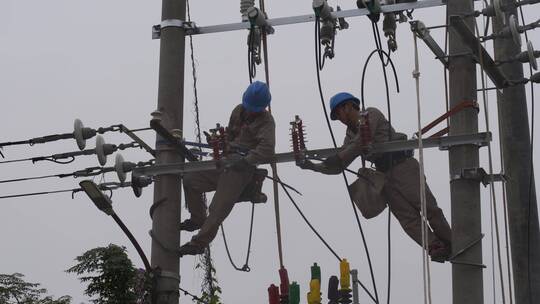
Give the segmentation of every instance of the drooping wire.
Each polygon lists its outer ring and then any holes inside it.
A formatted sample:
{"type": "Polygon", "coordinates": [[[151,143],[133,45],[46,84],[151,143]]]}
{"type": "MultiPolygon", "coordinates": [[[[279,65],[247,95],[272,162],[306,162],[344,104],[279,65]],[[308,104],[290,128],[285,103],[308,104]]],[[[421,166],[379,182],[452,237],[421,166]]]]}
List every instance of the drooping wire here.
{"type": "Polygon", "coordinates": [[[185,296],[189,296],[193,299],[191,300],[198,302],[196,303],[208,304],[212,304],[210,303],[205,301],[199,297],[195,295],[180,287],[178,287],[180,291],[182,291],[183,292],[185,296]]]}
{"type": "MultiPolygon", "coordinates": [[[[496,205],[495,187],[494,183],[493,174],[493,159],[492,154],[491,143],[487,142],[488,152],[488,157],[489,175],[491,176],[490,185],[490,196],[492,197],[492,201],[493,205],[491,205],[495,227],[495,237],[497,244],[498,265],[499,269],[499,273],[501,284],[502,303],[504,304],[506,301],[504,283],[504,278],[502,266],[502,262],[499,231],[498,216],[496,205]]],[[[484,114],[486,129],[487,132],[490,132],[489,116],[488,107],[488,98],[486,89],[486,78],[484,69],[483,56],[480,56],[480,68],[481,76],[482,92],[482,96],[484,107],[484,114]]],[[[476,34],[480,37],[480,32],[475,18],[475,26],[476,34]]],[[[482,45],[479,41],[478,46],[479,52],[482,46],[482,45]]]]}
{"type": "Polygon", "coordinates": [[[250,28],[248,36],[248,72],[250,85],[256,76],[256,56],[257,56],[255,48],[256,44],[255,43],[256,30],[253,24],[250,28]]]}
{"type": "MultiPolygon", "coordinates": [[[[365,99],[364,95],[365,79],[367,68],[372,57],[376,52],[379,56],[385,81],[385,89],[387,101],[388,117],[390,126],[391,128],[391,118],[390,103],[388,80],[386,70],[387,65],[390,64],[392,69],[396,85],[397,92],[399,93],[399,83],[396,70],[393,62],[389,54],[384,51],[381,46],[382,44],[376,24],[372,23],[373,37],[374,37],[376,49],[371,52],[365,61],[362,73],[361,84],[361,105],[362,111],[365,111],[365,99]],[[384,62],[384,57],[387,57],[387,63],[384,62]]],[[[391,280],[391,247],[390,243],[388,247],[387,261],[388,265],[387,267],[388,271],[387,274],[388,278],[387,287],[387,303],[390,303],[391,280]]],[[[388,244],[390,241],[390,219],[389,220],[387,234],[388,244]]],[[[392,140],[391,133],[391,129],[389,128],[388,140],[392,140]]],[[[388,216],[390,218],[390,210],[388,216]]]]}
{"type": "Polygon", "coordinates": [[[235,270],[240,271],[248,272],[251,270],[249,266],[249,259],[250,257],[253,231],[254,215],[255,209],[255,205],[256,204],[252,203],[251,213],[250,228],[246,256],[244,264],[242,267],[238,267],[233,260],[230,251],[226,237],[225,232],[225,230],[223,224],[221,226],[222,237],[223,237],[225,247],[228,258],[231,264],[235,270]]]}
{"type": "MultiPolygon", "coordinates": [[[[69,189],[49,191],[37,192],[19,194],[0,196],[0,199],[14,198],[31,196],[44,195],[62,193],[68,192],[72,192],[72,198],[75,193],[83,191],[83,188],[72,188],[74,189],[69,189]]],[[[121,188],[131,187],[131,183],[129,182],[120,183],[116,182],[111,182],[107,183],[102,183],[97,186],[102,191],[110,191],[112,194],[112,191],[121,188]]]]}
{"type": "MultiPolygon", "coordinates": [[[[197,79],[197,73],[193,39],[192,35],[189,35],[190,53],[192,72],[193,86],[194,100],[193,102],[195,118],[195,136],[198,143],[201,144],[202,140],[200,124],[200,113],[198,97],[197,79]]],[[[214,267],[212,258],[210,244],[205,249],[202,257],[203,269],[205,274],[205,278],[202,285],[203,291],[208,293],[211,297],[215,295],[213,272],[214,267]]],[[[190,1],[186,0],[186,9],[188,22],[191,22],[190,1]]],[[[205,194],[203,194],[203,203],[207,205],[207,198],[205,194]]],[[[198,158],[202,160],[202,155],[198,158]]]]}
{"type": "MultiPolygon", "coordinates": [[[[390,100],[389,92],[388,79],[386,71],[386,66],[391,62],[390,53],[388,53],[386,64],[382,54],[382,42],[381,40],[377,22],[371,21],[373,35],[376,48],[381,64],[383,74],[385,82],[385,90],[387,102],[387,111],[389,128],[388,135],[388,140],[391,141],[392,139],[392,134],[391,130],[392,126],[390,100]]],[[[391,294],[391,245],[390,247],[391,232],[390,207],[388,214],[387,233],[387,241],[388,245],[387,256],[387,304],[391,303],[390,302],[391,294]]],[[[364,98],[362,98],[363,110],[365,110],[365,104],[364,98]]],[[[392,163],[392,154],[390,154],[390,163],[392,163]]],[[[364,82],[364,78],[362,78],[362,85],[363,87],[364,82]]],[[[362,97],[364,92],[362,87],[362,97]]],[[[399,85],[398,87],[398,93],[399,91],[399,85]]]]}
{"type": "MultiPolygon", "coordinates": [[[[275,163],[271,164],[273,187],[274,209],[275,216],[278,254],[280,266],[282,269],[284,266],[284,262],[282,241],[281,226],[279,196],[279,192],[278,183],[285,188],[285,184],[281,183],[281,181],[277,171],[277,167],[275,163]]],[[[261,28],[263,55],[264,67],[266,83],[270,89],[269,61],[267,34],[265,30],[261,28]]],[[[262,13],[266,13],[264,0],[259,0],[259,5],[262,13]]],[[[269,113],[272,113],[272,108],[269,104],[269,113]]]]}
{"type": "Polygon", "coordinates": [[[340,261],[342,260],[341,258],[336,252],[321,235],[317,230],[306,217],[287,189],[282,184],[281,186],[282,188],[288,197],[290,201],[303,219],[308,226],[321,241],[334,256],[340,261]]]}
{"type": "MultiPolygon", "coordinates": [[[[367,258],[372,284],[374,291],[376,303],[379,303],[379,300],[374,273],[369,250],[365,236],[356,207],[352,198],[352,195],[348,189],[348,180],[345,172],[341,172],[343,177],[351,205],[354,211],[355,217],[361,236],[365,253],[367,258]]],[[[328,129],[332,140],[333,145],[337,150],[337,145],[333,130],[332,129],[325,104],[320,75],[321,70],[319,65],[320,51],[319,45],[318,34],[317,35],[319,28],[316,17],[315,28],[315,57],[317,80],[319,93],[322,107],[328,129]]]]}

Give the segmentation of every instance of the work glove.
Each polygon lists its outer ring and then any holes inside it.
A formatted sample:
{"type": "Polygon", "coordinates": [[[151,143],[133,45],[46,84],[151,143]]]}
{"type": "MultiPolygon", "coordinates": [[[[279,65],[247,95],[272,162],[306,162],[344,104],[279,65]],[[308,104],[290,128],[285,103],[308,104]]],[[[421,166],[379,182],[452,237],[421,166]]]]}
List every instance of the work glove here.
{"type": "Polygon", "coordinates": [[[253,165],[248,162],[245,158],[246,157],[232,157],[234,158],[229,158],[220,160],[218,166],[226,170],[243,171],[251,168],[254,167],[253,165]]]}
{"type": "Polygon", "coordinates": [[[211,134],[207,133],[209,132],[203,131],[203,133],[205,136],[207,144],[211,145],[211,134]]]}
{"type": "Polygon", "coordinates": [[[316,165],[311,161],[308,159],[303,159],[301,160],[296,162],[296,165],[302,169],[307,170],[305,169],[310,170],[316,171],[315,170],[316,165]]]}
{"type": "Polygon", "coordinates": [[[246,157],[243,157],[239,159],[232,162],[228,167],[229,168],[236,171],[241,171],[249,169],[249,168],[253,166],[244,158],[246,157]]]}
{"type": "Polygon", "coordinates": [[[341,159],[338,155],[339,154],[335,154],[327,158],[323,161],[323,165],[329,168],[342,169],[343,167],[343,163],[341,159]]]}

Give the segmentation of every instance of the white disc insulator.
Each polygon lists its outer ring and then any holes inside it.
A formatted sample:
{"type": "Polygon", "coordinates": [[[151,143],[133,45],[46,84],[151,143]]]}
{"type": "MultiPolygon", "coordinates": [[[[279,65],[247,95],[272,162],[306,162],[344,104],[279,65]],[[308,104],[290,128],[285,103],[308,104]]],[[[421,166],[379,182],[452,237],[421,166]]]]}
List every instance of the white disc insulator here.
{"type": "Polygon", "coordinates": [[[115,165],[114,167],[118,177],[119,181],[123,183],[126,179],[126,173],[123,168],[124,160],[123,156],[119,153],[117,153],[115,157],[115,165]]]}
{"type": "Polygon", "coordinates": [[[83,137],[83,130],[84,126],[81,120],[79,119],[75,119],[74,124],[74,137],[78,146],[80,150],[84,150],[86,146],[86,141],[83,137]]]}
{"type": "Polygon", "coordinates": [[[511,15],[509,18],[509,25],[511,34],[514,41],[518,46],[521,46],[521,36],[518,29],[518,23],[515,15],[511,15]]]}
{"type": "Polygon", "coordinates": [[[536,70],[538,69],[537,60],[534,54],[534,48],[531,41],[528,41],[527,44],[527,51],[529,59],[530,64],[533,69],[536,70]]]}
{"type": "Polygon", "coordinates": [[[105,142],[102,136],[100,135],[99,134],[96,138],[96,152],[99,163],[101,166],[105,166],[107,160],[107,156],[105,155],[103,145],[104,147],[105,142]]]}

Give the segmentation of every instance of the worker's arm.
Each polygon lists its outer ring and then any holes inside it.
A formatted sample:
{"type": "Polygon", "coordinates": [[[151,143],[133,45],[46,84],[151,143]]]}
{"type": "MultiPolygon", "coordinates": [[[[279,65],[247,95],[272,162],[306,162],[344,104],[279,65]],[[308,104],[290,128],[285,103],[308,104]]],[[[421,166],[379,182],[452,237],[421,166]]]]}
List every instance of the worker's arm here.
{"type": "Polygon", "coordinates": [[[327,162],[323,162],[319,163],[316,164],[311,161],[307,159],[297,164],[300,168],[314,171],[329,175],[335,175],[339,174],[345,169],[341,166],[332,165],[327,162]]]}
{"type": "Polygon", "coordinates": [[[272,117],[268,115],[268,117],[264,122],[258,129],[256,136],[258,144],[254,149],[249,150],[249,151],[245,158],[248,163],[253,164],[258,164],[268,162],[272,160],[274,156],[275,152],[275,123],[272,117]]]}

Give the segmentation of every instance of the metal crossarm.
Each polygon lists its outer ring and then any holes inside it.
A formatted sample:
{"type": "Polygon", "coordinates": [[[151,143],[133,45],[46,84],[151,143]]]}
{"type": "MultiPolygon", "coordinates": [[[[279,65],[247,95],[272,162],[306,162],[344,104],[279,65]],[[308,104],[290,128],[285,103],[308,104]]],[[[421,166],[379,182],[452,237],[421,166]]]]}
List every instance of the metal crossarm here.
{"type": "MultiPolygon", "coordinates": [[[[216,169],[216,161],[199,161],[201,162],[164,164],[158,164],[144,167],[134,168],[133,174],[150,176],[168,174],[180,174],[189,172],[204,171],[216,169]]],[[[486,132],[476,134],[460,135],[423,139],[423,148],[432,148],[437,147],[442,150],[446,150],[451,146],[474,144],[480,146],[484,146],[491,141],[491,133],[486,132]]],[[[404,141],[396,141],[374,144],[372,149],[372,153],[394,152],[414,149],[418,149],[418,140],[412,139],[404,141]]],[[[304,155],[309,158],[325,158],[336,153],[340,149],[329,148],[325,149],[309,150],[304,152],[304,155]]],[[[276,163],[289,162],[295,161],[295,152],[277,153],[272,162],[276,163]]]]}
{"type": "Polygon", "coordinates": [[[493,82],[497,88],[501,89],[508,86],[508,81],[506,77],[496,65],[493,59],[481,44],[481,42],[467,26],[461,16],[450,16],[450,24],[452,28],[461,38],[463,42],[471,51],[477,59],[478,63],[483,65],[484,70],[489,77],[493,82]]]}
{"type": "MultiPolygon", "coordinates": [[[[381,6],[381,12],[385,13],[416,9],[441,6],[445,5],[444,1],[440,0],[423,0],[423,1],[386,5],[381,6]]],[[[200,27],[196,27],[188,31],[188,34],[194,35],[201,34],[205,34],[249,29],[251,25],[249,22],[241,22],[235,23],[200,27]]],[[[302,23],[315,22],[315,14],[309,14],[307,15],[302,15],[289,17],[275,18],[267,20],[268,25],[273,27],[277,26],[302,23]]],[[[365,9],[356,9],[337,11],[331,13],[336,18],[344,18],[370,15],[370,10],[363,8],[365,9]]]]}

